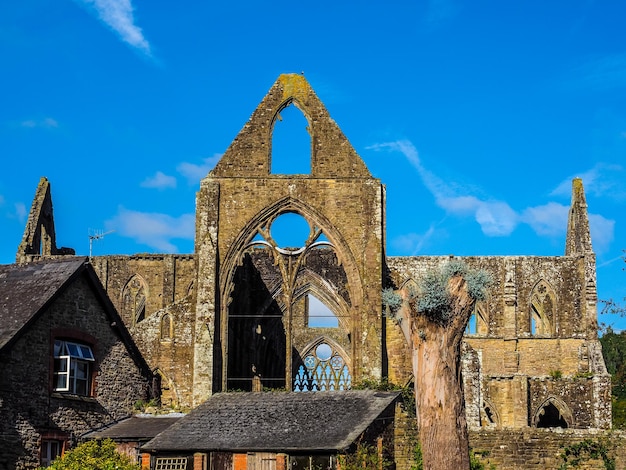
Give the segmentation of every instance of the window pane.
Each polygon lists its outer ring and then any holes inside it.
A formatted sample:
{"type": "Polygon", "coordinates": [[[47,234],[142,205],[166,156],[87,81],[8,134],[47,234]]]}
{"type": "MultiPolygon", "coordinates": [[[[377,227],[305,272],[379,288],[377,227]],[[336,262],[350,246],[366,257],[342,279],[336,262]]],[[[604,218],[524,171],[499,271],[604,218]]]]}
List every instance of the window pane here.
{"type": "Polygon", "coordinates": [[[94,357],[92,351],[90,347],[85,345],[79,345],[80,350],[82,358],[90,360],[94,360],[94,357]]]}
{"type": "Polygon", "coordinates": [[[63,342],[59,340],[55,340],[54,347],[54,356],[57,357],[63,354],[62,350],[63,346],[63,342]]]}
{"type": "Polygon", "coordinates": [[[66,342],[66,345],[69,355],[73,357],[81,357],[79,351],[79,349],[78,345],[74,343],[66,342]]]}

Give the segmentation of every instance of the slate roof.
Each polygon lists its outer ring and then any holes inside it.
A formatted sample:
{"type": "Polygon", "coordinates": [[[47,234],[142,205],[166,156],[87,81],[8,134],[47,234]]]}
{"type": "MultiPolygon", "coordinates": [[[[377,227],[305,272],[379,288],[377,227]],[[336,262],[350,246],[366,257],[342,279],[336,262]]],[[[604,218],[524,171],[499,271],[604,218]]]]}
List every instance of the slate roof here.
{"type": "Polygon", "coordinates": [[[244,392],[216,394],[142,447],[147,452],[178,451],[199,452],[220,451],[245,452],[254,451],[279,452],[302,451],[340,451],[349,447],[398,397],[399,392],[379,392],[371,390],[310,392],[266,392],[248,393],[244,392]]]}
{"type": "Polygon", "coordinates": [[[117,442],[129,441],[136,442],[147,442],[179,420],[184,414],[171,414],[169,415],[159,415],[155,416],[151,415],[136,415],[105,427],[101,429],[89,432],[83,435],[82,438],[87,439],[103,439],[110,438],[117,442]]]}
{"type": "Polygon", "coordinates": [[[68,260],[52,260],[30,263],[23,265],[14,264],[8,265],[0,265],[0,350],[6,346],[25,326],[35,319],[36,315],[46,307],[80,270],[86,262],[86,258],[81,257],[68,260]]]}
{"type": "Polygon", "coordinates": [[[152,375],[150,368],[133,341],[101,283],[93,268],[86,257],[68,257],[59,259],[50,259],[23,264],[0,265],[0,352],[9,347],[28,327],[33,322],[80,276],[84,277],[103,306],[104,310],[114,329],[125,344],[128,352],[138,366],[148,378],[152,375]]]}

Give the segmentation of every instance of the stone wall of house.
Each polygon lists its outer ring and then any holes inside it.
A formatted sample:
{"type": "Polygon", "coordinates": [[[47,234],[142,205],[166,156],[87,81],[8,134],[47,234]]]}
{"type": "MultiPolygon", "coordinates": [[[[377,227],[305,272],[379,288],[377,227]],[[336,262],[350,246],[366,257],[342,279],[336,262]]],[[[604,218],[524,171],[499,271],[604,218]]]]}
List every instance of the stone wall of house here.
{"type": "Polygon", "coordinates": [[[39,466],[39,450],[42,436],[51,435],[67,439],[72,443],[81,434],[132,414],[134,404],[141,399],[147,399],[151,380],[149,370],[144,370],[132,359],[105,313],[103,307],[83,277],[76,280],[27,330],[0,358],[0,449],[0,468],[35,468],[39,466]],[[94,392],[92,397],[69,396],[52,391],[53,345],[55,336],[63,338],[76,337],[96,339],[91,345],[95,356],[94,392]]]}

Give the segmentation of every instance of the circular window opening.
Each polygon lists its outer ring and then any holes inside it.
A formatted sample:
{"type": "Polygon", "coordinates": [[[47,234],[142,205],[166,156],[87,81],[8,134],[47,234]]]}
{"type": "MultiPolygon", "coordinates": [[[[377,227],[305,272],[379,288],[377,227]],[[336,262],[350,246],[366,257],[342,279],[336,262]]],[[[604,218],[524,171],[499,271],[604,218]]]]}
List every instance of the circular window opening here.
{"type": "Polygon", "coordinates": [[[310,226],[306,219],[301,215],[294,213],[283,213],[272,223],[270,230],[272,238],[276,243],[279,248],[290,250],[298,249],[304,247],[310,235],[310,226]]]}
{"type": "Polygon", "coordinates": [[[330,346],[330,345],[323,343],[316,347],[316,354],[317,358],[321,361],[327,361],[331,358],[332,354],[332,350],[330,346]]]}

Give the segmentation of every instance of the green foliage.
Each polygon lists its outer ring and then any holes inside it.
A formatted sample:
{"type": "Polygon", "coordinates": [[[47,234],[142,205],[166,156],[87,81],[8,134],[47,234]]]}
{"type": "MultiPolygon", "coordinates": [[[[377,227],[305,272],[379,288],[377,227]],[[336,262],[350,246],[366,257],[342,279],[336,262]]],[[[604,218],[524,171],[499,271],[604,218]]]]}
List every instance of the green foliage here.
{"type": "MultiPolygon", "coordinates": [[[[479,459],[478,455],[487,456],[489,452],[475,452],[471,448],[469,453],[470,465],[470,470],[491,470],[495,470],[495,465],[491,464],[488,469],[486,469],[485,465],[479,459]]],[[[423,461],[421,447],[419,443],[417,443],[413,451],[413,464],[410,470],[423,470],[423,461]]]]}
{"type": "Polygon", "coordinates": [[[383,305],[388,311],[388,316],[391,318],[395,318],[396,313],[402,304],[402,297],[391,288],[385,288],[382,292],[382,301],[383,305]]]}
{"type": "Polygon", "coordinates": [[[554,379],[561,379],[563,375],[561,370],[551,370],[549,373],[550,377],[554,379]]]}
{"type": "Polygon", "coordinates": [[[103,441],[88,441],[65,453],[63,457],[54,461],[47,469],[50,470],[139,470],[140,467],[132,462],[130,458],[117,452],[115,444],[112,440],[108,439],[103,441]]]}
{"type": "Polygon", "coordinates": [[[562,462],[558,470],[565,470],[569,468],[574,468],[591,459],[602,459],[605,470],[616,470],[615,458],[611,456],[614,447],[609,438],[594,440],[588,438],[570,446],[565,447],[559,456],[562,462]]]}
{"type": "Polygon", "coordinates": [[[341,455],[338,456],[338,461],[342,470],[377,470],[381,469],[385,470],[391,467],[391,463],[379,455],[377,448],[373,446],[360,443],[358,443],[354,452],[341,455]]]}
{"type": "Polygon", "coordinates": [[[626,429],[626,332],[615,333],[609,326],[600,338],[604,360],[608,371],[611,375],[612,381],[612,413],[613,427],[619,429],[626,429]]]}
{"type": "Polygon", "coordinates": [[[438,270],[432,270],[426,273],[419,284],[418,301],[417,306],[419,311],[430,318],[440,323],[445,323],[449,320],[452,313],[452,298],[448,290],[448,281],[455,276],[462,276],[467,284],[467,290],[470,297],[476,300],[484,300],[486,296],[486,290],[492,281],[491,277],[486,271],[469,268],[463,261],[454,259],[445,264],[438,270]]]}

